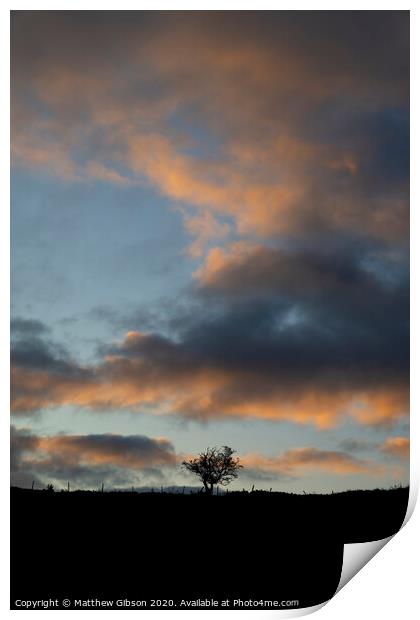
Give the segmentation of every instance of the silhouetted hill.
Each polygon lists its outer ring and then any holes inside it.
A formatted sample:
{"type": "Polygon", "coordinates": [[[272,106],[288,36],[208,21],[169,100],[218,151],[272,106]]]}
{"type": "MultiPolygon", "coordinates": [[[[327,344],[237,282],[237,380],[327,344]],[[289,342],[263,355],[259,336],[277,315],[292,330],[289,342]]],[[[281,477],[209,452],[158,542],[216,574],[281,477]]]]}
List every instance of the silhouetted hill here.
{"type": "Polygon", "coordinates": [[[113,491],[104,493],[78,490],[68,493],[63,491],[51,493],[44,490],[33,490],[11,487],[12,503],[15,509],[58,510],[82,511],[100,509],[113,512],[121,510],[133,510],[144,511],[169,510],[179,515],[189,511],[199,509],[216,518],[219,511],[228,511],[234,519],[244,508],[255,518],[260,511],[270,511],[265,516],[273,527],[281,518],[281,523],[299,531],[300,535],[309,536],[313,533],[323,531],[343,542],[360,542],[384,538],[396,532],[403,522],[408,502],[409,487],[397,487],[389,489],[356,490],[327,494],[298,494],[279,492],[256,491],[252,492],[232,492],[211,497],[195,493],[141,492],[113,491]]]}
{"type": "Polygon", "coordinates": [[[312,605],[327,600],[334,592],[340,578],[343,543],[377,540],[395,533],[403,523],[408,501],[408,488],[395,488],[388,490],[350,491],[325,495],[306,495],[259,491],[251,493],[236,492],[210,497],[200,494],[105,492],[48,492],[11,488],[12,526],[12,598],[87,598],[96,596],[109,599],[190,599],[212,597],[218,600],[242,598],[280,598],[300,600],[300,606],[312,605]]]}

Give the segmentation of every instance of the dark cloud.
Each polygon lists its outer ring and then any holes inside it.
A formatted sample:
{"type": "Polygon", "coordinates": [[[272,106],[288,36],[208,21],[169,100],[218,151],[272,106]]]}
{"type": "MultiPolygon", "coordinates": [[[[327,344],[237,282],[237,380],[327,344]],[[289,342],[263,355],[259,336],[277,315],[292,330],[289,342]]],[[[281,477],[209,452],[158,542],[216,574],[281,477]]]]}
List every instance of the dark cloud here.
{"type": "MultiPolygon", "coordinates": [[[[209,260],[198,276],[202,293],[230,299],[229,310],[218,319],[211,318],[208,323],[191,329],[189,337],[205,339],[210,343],[222,342],[230,330],[234,341],[242,330],[246,337],[262,339],[267,336],[267,348],[263,353],[274,358],[272,363],[292,367],[296,364],[315,368],[355,366],[365,371],[390,368],[401,377],[407,370],[409,347],[409,286],[405,261],[387,259],[386,253],[377,263],[369,262],[367,252],[358,253],[356,244],[350,252],[291,252],[263,247],[236,252],[221,252],[216,261],[209,260]],[[226,328],[226,334],[219,333],[226,328]]],[[[259,347],[255,346],[254,358],[258,364],[259,347]]]]}
{"type": "Polygon", "coordinates": [[[12,364],[18,366],[44,370],[69,375],[75,372],[78,373],[82,371],[76,365],[72,363],[65,347],[57,343],[34,337],[30,339],[22,339],[12,344],[11,359],[12,364]]]}
{"type": "MultiPolygon", "coordinates": [[[[312,288],[292,283],[293,295],[276,293],[248,298],[241,295],[236,299],[203,302],[200,313],[184,317],[176,337],[150,333],[129,332],[122,343],[104,348],[97,365],[86,368],[72,368],[66,375],[61,360],[57,360],[57,371],[43,364],[36,368],[16,363],[14,369],[16,396],[13,400],[14,410],[31,410],[71,403],[98,409],[124,407],[167,412],[202,420],[227,416],[264,417],[328,425],[346,413],[365,423],[391,423],[407,413],[408,320],[406,306],[407,293],[398,287],[388,289],[359,273],[344,270],[347,277],[339,278],[340,269],[331,261],[323,266],[322,280],[328,285],[312,288]]],[[[240,281],[246,291],[246,277],[240,281]]]]}
{"type": "Polygon", "coordinates": [[[18,11],[12,13],[12,36],[15,66],[31,75],[35,75],[47,65],[69,66],[83,73],[93,67],[103,71],[126,67],[124,62],[127,52],[135,53],[140,49],[150,52],[150,38],[155,42],[158,55],[163,35],[172,40],[174,56],[191,48],[192,43],[198,44],[197,55],[202,54],[211,35],[215,48],[219,45],[236,47],[246,39],[250,47],[265,47],[271,52],[279,54],[287,50],[291,56],[303,59],[316,76],[333,81],[341,78],[344,84],[351,78],[371,90],[371,80],[375,78],[375,86],[393,91],[399,86],[403,91],[409,76],[408,45],[409,11],[376,11],[318,12],[305,11],[287,12],[283,11],[265,12],[186,12],[100,11],[42,12],[18,11]],[[50,44],[55,44],[56,54],[51,59],[50,44]],[[384,41],[391,41],[393,46],[384,45],[384,41]]]}
{"type": "Polygon", "coordinates": [[[70,481],[72,485],[82,487],[99,485],[103,482],[113,486],[121,485],[126,486],[148,481],[161,481],[165,479],[164,470],[172,469],[178,464],[178,458],[170,441],[163,439],[154,439],[140,435],[124,436],[111,434],[38,436],[28,429],[11,428],[11,471],[12,485],[25,486],[33,480],[40,485],[54,480],[63,484],[70,481]]]}
{"type": "Polygon", "coordinates": [[[347,413],[363,423],[390,424],[408,414],[409,306],[409,290],[404,257],[390,255],[381,247],[347,243],[338,248],[284,249],[241,245],[212,253],[197,276],[197,289],[192,292],[190,308],[167,310],[167,324],[172,335],[149,332],[128,332],[123,342],[100,346],[97,365],[81,367],[52,344],[39,338],[18,341],[13,351],[13,407],[16,412],[35,410],[68,403],[99,409],[124,407],[172,413],[198,420],[236,416],[284,419],[329,426],[347,413]]]}
{"type": "Polygon", "coordinates": [[[38,475],[25,466],[25,456],[35,452],[37,448],[37,439],[29,429],[17,429],[12,425],[10,436],[10,464],[11,484],[16,486],[27,487],[32,485],[32,482],[39,484],[40,482],[38,475]]]}
{"type": "Polygon", "coordinates": [[[42,336],[50,331],[48,327],[42,322],[38,320],[29,319],[25,319],[20,317],[16,317],[11,320],[11,329],[12,337],[14,336],[31,337],[42,336]]]}
{"type": "MultiPolygon", "coordinates": [[[[12,400],[19,401],[22,396],[25,400],[26,389],[19,379],[20,373],[26,373],[28,377],[32,373],[40,373],[45,377],[50,376],[71,383],[83,383],[92,379],[92,370],[79,364],[71,355],[67,348],[50,337],[50,330],[43,322],[24,319],[12,320],[11,355],[10,353],[11,366],[12,400]]],[[[32,383],[33,394],[41,398],[46,389],[46,384],[42,381],[32,383]]]]}

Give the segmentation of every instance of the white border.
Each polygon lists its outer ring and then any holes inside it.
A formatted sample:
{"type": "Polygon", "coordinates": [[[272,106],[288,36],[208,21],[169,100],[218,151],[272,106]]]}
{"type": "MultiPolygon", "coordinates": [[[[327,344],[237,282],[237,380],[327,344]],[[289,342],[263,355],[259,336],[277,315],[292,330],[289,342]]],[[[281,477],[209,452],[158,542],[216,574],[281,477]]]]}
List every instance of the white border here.
{"type": "MultiPolygon", "coordinates": [[[[3,496],[2,509],[0,513],[3,541],[0,565],[0,574],[2,594],[0,608],[7,613],[18,614],[23,612],[9,610],[8,550],[9,514],[8,494],[9,484],[9,393],[8,389],[9,359],[9,218],[8,206],[10,202],[9,172],[9,10],[249,10],[410,10],[412,6],[407,2],[371,1],[341,2],[339,8],[336,2],[269,2],[213,0],[209,2],[184,1],[148,2],[121,1],[117,4],[108,0],[59,2],[55,1],[32,2],[11,1],[8,8],[0,10],[0,37],[1,45],[0,64],[2,71],[2,112],[0,116],[2,141],[0,173],[2,177],[1,189],[3,194],[0,212],[0,249],[1,315],[0,332],[2,389],[0,393],[2,416],[2,438],[4,446],[0,453],[3,496]]],[[[374,558],[362,571],[363,577],[354,577],[351,588],[345,588],[319,612],[319,618],[329,619],[353,620],[356,614],[365,617],[393,618],[397,615],[409,620],[418,616],[417,578],[418,573],[419,509],[402,532],[397,535],[380,555],[382,559],[374,558]]],[[[411,256],[412,282],[411,305],[412,318],[420,316],[418,269],[419,265],[418,238],[418,221],[419,185],[417,177],[420,166],[417,147],[419,123],[413,112],[411,122],[411,186],[412,220],[411,231],[412,251],[411,256]]],[[[419,404],[418,365],[415,354],[419,347],[417,323],[413,319],[411,337],[411,374],[412,378],[411,399],[411,460],[411,478],[410,513],[417,495],[419,465],[418,432],[419,425],[416,413],[419,404]]],[[[412,69],[412,111],[420,109],[418,90],[419,55],[417,10],[411,11],[412,69]]],[[[187,618],[220,618],[222,613],[230,619],[248,616],[255,618],[278,612],[272,611],[191,611],[187,618]]],[[[142,617],[160,618],[164,611],[142,611],[142,617]]],[[[172,611],[170,618],[182,618],[185,612],[172,611]]],[[[78,612],[49,611],[48,614],[73,614],[78,612]]],[[[119,614],[119,611],[106,611],[107,615],[119,614]]],[[[288,612],[280,612],[283,618],[288,612]]],[[[94,614],[103,613],[95,610],[94,614]]]]}

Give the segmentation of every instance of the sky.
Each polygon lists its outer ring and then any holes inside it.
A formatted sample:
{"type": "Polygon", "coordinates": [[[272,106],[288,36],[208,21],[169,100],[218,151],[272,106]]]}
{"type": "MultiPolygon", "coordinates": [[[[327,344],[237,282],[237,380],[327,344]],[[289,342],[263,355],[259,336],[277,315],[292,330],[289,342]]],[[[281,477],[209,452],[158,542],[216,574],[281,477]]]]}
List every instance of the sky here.
{"type": "Polygon", "coordinates": [[[409,12],[377,11],[178,12],[162,11],[14,11],[11,20],[11,105],[12,389],[11,396],[12,484],[96,489],[197,484],[180,463],[210,446],[232,446],[245,467],[230,488],[266,488],[294,492],[326,492],[409,483],[409,12]]]}

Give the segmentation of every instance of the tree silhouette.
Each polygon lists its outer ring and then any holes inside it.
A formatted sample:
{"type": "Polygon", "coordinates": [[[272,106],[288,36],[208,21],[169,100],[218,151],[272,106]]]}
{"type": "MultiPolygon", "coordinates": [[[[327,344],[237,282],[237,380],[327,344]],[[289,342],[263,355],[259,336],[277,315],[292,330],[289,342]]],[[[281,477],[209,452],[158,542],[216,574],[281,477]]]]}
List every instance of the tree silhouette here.
{"type": "Polygon", "coordinates": [[[211,448],[207,448],[205,452],[200,453],[199,456],[182,462],[182,467],[188,471],[198,476],[203,483],[206,494],[212,494],[214,485],[219,484],[225,486],[238,477],[239,469],[243,467],[240,463],[238,458],[233,458],[234,450],[228,446],[224,446],[220,449],[215,447],[211,448]]]}

